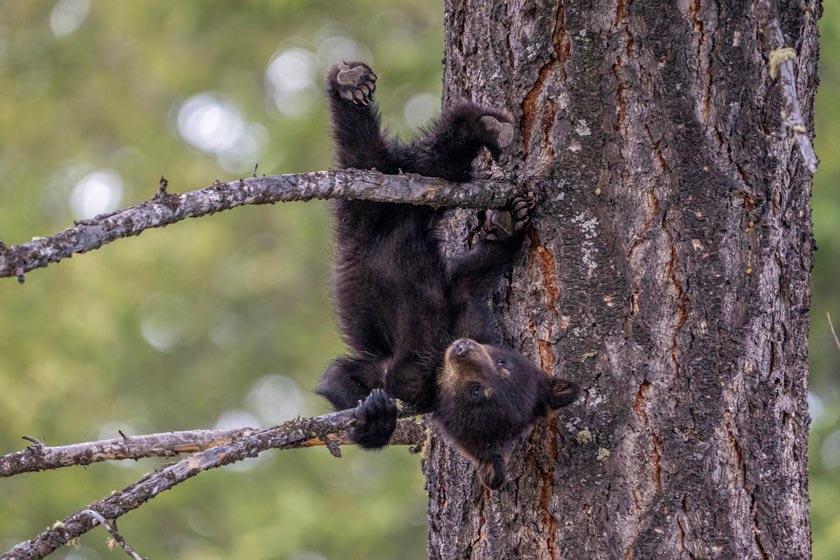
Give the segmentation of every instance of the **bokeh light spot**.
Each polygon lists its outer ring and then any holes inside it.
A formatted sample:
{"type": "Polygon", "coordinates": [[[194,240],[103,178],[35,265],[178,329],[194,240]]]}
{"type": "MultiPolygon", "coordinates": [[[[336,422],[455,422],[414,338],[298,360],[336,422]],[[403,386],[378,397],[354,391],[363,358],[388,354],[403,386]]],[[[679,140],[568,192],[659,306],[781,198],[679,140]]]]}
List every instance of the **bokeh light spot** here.
{"type": "Polygon", "coordinates": [[[822,400],[816,393],[809,391],[807,395],[809,414],[812,420],[812,423],[818,422],[821,418],[824,412],[824,405],[822,400]]]}
{"type": "Polygon", "coordinates": [[[365,57],[362,50],[356,42],[344,36],[331,36],[325,38],[319,43],[316,51],[319,61],[324,69],[330,67],[334,64],[342,61],[363,60],[369,61],[369,58],[365,57]]]}
{"type": "Polygon", "coordinates": [[[314,54],[304,49],[295,48],[278,53],[272,59],[267,67],[265,75],[266,89],[275,106],[283,115],[294,118],[300,117],[310,110],[315,100],[310,90],[314,84],[314,78],[316,70],[316,58],[314,54]]]}
{"type": "Polygon", "coordinates": [[[59,37],[71,34],[77,30],[86,20],[89,13],[90,4],[89,0],[59,0],[54,6],[50,15],[50,26],[54,35],[59,37]]]}
{"type": "Polygon", "coordinates": [[[244,126],[244,121],[237,109],[230,104],[206,93],[202,93],[192,97],[183,103],[178,112],[177,120],[178,130],[182,138],[190,144],[203,151],[214,153],[224,151],[233,145],[236,137],[244,126]]]}
{"type": "Polygon", "coordinates": [[[276,374],[269,374],[259,379],[248,394],[246,401],[250,408],[254,410],[265,423],[276,424],[289,420],[303,414],[303,397],[299,386],[294,380],[284,375],[276,374]]]}
{"type": "Polygon", "coordinates": [[[269,64],[266,71],[266,80],[273,89],[287,91],[301,91],[312,85],[315,73],[315,61],[311,52],[303,49],[290,49],[276,55],[269,64]]]}
{"type": "Polygon", "coordinates": [[[140,312],[139,328],[142,337],[149,345],[161,352],[170,352],[178,345],[182,338],[185,330],[184,317],[184,304],[176,298],[165,297],[161,294],[152,294],[145,303],[140,312]]]}
{"type": "Polygon", "coordinates": [[[123,183],[121,177],[116,171],[109,169],[103,169],[88,174],[81,178],[74,188],[70,196],[70,207],[74,215],[80,219],[88,219],[100,214],[113,211],[119,208],[123,193],[123,183]]]}
{"type": "Polygon", "coordinates": [[[820,455],[823,466],[827,469],[835,469],[840,467],[840,430],[835,430],[823,440],[820,450],[820,455]]]}
{"type": "Polygon", "coordinates": [[[258,428],[260,424],[257,418],[249,412],[242,410],[231,409],[222,412],[215,423],[214,428],[221,430],[230,430],[244,428],[258,428]]]}
{"type": "Polygon", "coordinates": [[[412,96],[406,103],[403,112],[406,123],[413,128],[417,128],[425,125],[434,117],[439,113],[440,102],[437,96],[427,93],[423,93],[412,96]]]}
{"type": "Polygon", "coordinates": [[[269,140],[268,131],[259,123],[245,121],[235,105],[207,92],[194,95],[181,104],[177,112],[176,122],[179,135],[189,144],[202,151],[216,155],[220,164],[226,171],[237,172],[252,168],[263,152],[269,140]]]}

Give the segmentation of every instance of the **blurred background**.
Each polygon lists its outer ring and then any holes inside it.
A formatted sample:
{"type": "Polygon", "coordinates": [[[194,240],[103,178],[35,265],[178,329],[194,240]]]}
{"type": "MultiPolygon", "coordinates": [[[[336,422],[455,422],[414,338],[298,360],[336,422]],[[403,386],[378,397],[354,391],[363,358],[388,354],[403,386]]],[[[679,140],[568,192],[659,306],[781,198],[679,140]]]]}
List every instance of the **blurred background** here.
{"type": "MultiPolygon", "coordinates": [[[[370,0],[348,4],[327,0],[198,1],[0,0],[0,238],[9,245],[58,231],[73,222],[151,198],[164,174],[172,192],[181,192],[250,173],[257,160],[260,173],[302,172],[330,167],[331,150],[321,88],[322,72],[337,59],[371,60],[382,79],[377,93],[388,125],[405,135],[439,112],[443,9],[436,0],[370,0]]],[[[343,351],[329,312],[330,220],[326,203],[308,203],[246,208],[153,231],[28,275],[24,287],[9,279],[0,282],[0,453],[20,449],[23,433],[56,444],[175,429],[264,425],[329,410],[310,390],[328,361],[343,351]]],[[[295,560],[425,558],[425,496],[418,458],[400,447],[369,455],[348,447],[337,461],[324,449],[274,452],[257,459],[201,475],[122,519],[121,531],[143,554],[155,558],[266,558],[295,560]]],[[[840,156],[829,148],[840,144],[840,0],[827,0],[821,24],[821,84],[817,101],[817,148],[822,160],[813,195],[817,251],[812,305],[810,402],[813,417],[810,462],[816,559],[840,558],[840,353],[828,329],[827,311],[840,329],[840,293],[834,276],[840,269],[840,156]]],[[[3,551],[91,501],[132,482],[159,463],[149,459],[20,476],[0,481],[0,547],[3,551]]],[[[55,557],[79,560],[107,557],[106,532],[97,529],[55,557]]]]}

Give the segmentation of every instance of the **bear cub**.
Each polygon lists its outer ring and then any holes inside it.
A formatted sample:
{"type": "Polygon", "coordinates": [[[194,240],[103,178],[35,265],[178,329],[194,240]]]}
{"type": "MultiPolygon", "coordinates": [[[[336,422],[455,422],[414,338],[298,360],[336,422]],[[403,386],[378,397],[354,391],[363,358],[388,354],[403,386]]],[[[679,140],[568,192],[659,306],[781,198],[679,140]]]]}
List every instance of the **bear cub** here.
{"type": "MultiPolygon", "coordinates": [[[[529,208],[524,200],[516,198],[506,210],[486,211],[480,240],[465,254],[448,259],[441,250],[437,227],[443,211],[428,206],[347,200],[334,202],[335,238],[334,283],[336,316],[350,352],[330,363],[315,391],[339,409],[356,407],[352,438],[361,446],[373,450],[387,444],[396,425],[396,397],[422,412],[429,412],[450,440],[476,464],[481,482],[489,489],[497,489],[505,482],[505,466],[513,443],[535,420],[575,401],[579,392],[577,384],[548,375],[518,353],[500,345],[493,331],[488,299],[498,280],[520,255],[529,208]]],[[[334,65],[327,75],[327,91],[339,166],[375,170],[388,174],[407,172],[462,182],[472,179],[472,161],[485,147],[494,159],[513,141],[514,131],[506,114],[465,101],[446,111],[413,142],[402,143],[381,130],[378,109],[373,99],[377,75],[361,61],[334,65]]]]}

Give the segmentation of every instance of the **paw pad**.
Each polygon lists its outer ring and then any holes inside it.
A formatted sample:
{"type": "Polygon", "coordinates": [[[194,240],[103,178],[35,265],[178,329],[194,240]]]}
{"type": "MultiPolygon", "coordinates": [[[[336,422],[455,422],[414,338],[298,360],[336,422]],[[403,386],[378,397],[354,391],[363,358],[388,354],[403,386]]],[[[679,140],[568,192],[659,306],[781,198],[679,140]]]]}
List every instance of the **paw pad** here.
{"type": "Polygon", "coordinates": [[[504,148],[512,143],[514,135],[514,129],[511,123],[499,120],[493,116],[487,115],[480,119],[481,124],[489,131],[495,133],[499,148],[504,148]]]}
{"type": "Polygon", "coordinates": [[[366,64],[358,62],[353,62],[349,63],[345,62],[338,65],[338,72],[335,78],[335,86],[338,93],[342,98],[355,104],[368,105],[372,101],[372,97],[375,90],[377,76],[366,64]]]}

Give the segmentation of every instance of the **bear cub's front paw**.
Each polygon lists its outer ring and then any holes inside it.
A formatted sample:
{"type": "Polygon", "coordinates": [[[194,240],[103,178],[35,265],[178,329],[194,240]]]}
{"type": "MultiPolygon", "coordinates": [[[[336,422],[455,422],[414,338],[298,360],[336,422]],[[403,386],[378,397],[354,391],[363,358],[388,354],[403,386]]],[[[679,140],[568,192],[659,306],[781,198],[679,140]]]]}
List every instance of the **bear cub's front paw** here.
{"type": "Polygon", "coordinates": [[[352,434],[352,438],[356,443],[365,448],[374,449],[386,446],[396,426],[397,414],[396,401],[392,398],[382,389],[373,389],[364,401],[360,401],[353,413],[355,421],[352,434]]]}
{"type": "Polygon", "coordinates": [[[367,106],[372,101],[372,97],[375,90],[377,77],[370,67],[361,62],[343,62],[334,66],[329,74],[330,84],[336,93],[343,99],[350,102],[367,106]]]}
{"type": "Polygon", "coordinates": [[[485,226],[486,230],[485,239],[492,241],[496,241],[506,239],[523,231],[530,221],[529,215],[530,209],[530,205],[528,201],[521,197],[515,197],[507,209],[493,210],[487,212],[485,226]]]}

